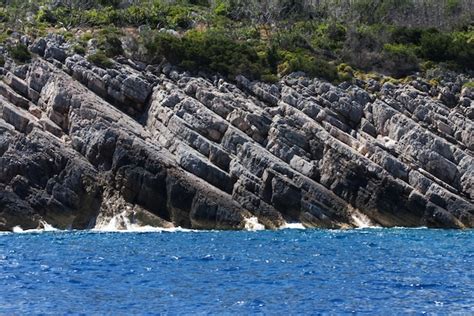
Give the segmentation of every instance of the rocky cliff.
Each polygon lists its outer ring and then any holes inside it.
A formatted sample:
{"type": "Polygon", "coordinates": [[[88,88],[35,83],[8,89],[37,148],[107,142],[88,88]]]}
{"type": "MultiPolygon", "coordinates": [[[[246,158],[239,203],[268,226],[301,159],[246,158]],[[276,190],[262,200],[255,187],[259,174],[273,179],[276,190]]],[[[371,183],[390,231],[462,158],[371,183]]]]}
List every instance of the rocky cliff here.
{"type": "Polygon", "coordinates": [[[119,57],[110,69],[97,68],[81,56],[68,54],[60,37],[52,36],[32,43],[29,48],[37,55],[29,64],[19,65],[8,59],[2,70],[3,80],[0,84],[0,230],[10,230],[14,227],[35,228],[45,221],[58,228],[84,229],[93,227],[116,215],[138,224],[167,227],[177,226],[201,229],[244,229],[257,222],[270,230],[292,222],[299,222],[308,227],[344,228],[364,225],[449,227],[458,228],[474,227],[474,90],[460,87],[456,77],[447,79],[438,88],[419,78],[403,85],[381,84],[373,80],[335,85],[299,74],[293,74],[272,85],[248,80],[240,76],[233,84],[217,77],[194,76],[168,65],[146,65],[119,57]]]}

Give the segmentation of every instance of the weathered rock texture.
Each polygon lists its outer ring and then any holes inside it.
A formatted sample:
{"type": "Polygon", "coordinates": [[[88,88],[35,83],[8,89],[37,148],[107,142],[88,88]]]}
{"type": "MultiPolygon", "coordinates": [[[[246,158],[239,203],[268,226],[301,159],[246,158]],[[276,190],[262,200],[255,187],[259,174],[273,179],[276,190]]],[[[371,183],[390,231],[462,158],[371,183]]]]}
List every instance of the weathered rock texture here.
{"type": "Polygon", "coordinates": [[[194,77],[170,67],[145,66],[120,58],[112,69],[96,68],[79,55],[67,57],[56,43],[44,41],[33,44],[33,49],[38,55],[31,64],[18,66],[7,62],[0,88],[0,230],[9,230],[18,225],[24,228],[37,228],[43,220],[57,227],[83,229],[93,227],[98,219],[126,211],[140,223],[203,229],[244,229],[249,218],[256,217],[266,228],[277,228],[288,222],[302,222],[306,227],[357,227],[363,221],[382,226],[418,226],[463,228],[474,226],[474,133],[472,96],[455,85],[436,90],[420,80],[404,85],[367,83],[334,85],[294,74],[273,85],[249,81],[241,76],[235,85],[218,78],[194,77]]]}

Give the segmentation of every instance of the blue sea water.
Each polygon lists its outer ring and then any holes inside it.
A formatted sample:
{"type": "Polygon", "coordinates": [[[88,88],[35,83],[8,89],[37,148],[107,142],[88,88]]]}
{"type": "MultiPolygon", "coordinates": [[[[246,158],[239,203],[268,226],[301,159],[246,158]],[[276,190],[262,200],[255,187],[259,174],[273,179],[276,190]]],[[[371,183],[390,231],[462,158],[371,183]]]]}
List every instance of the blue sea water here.
{"type": "Polygon", "coordinates": [[[109,315],[142,314],[313,314],[328,313],[332,314],[363,313],[380,315],[405,313],[474,314],[474,231],[462,231],[415,229],[367,229],[342,231],[318,230],[297,230],[241,232],[109,233],[85,232],[53,232],[0,235],[0,314],[105,314],[109,315]]]}

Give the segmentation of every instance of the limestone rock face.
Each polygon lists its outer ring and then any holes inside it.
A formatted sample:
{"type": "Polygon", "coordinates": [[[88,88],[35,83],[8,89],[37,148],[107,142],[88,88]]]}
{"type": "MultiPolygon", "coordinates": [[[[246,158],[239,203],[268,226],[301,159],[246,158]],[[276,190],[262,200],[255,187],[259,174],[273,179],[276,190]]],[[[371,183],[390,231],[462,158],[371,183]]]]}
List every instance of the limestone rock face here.
{"type": "Polygon", "coordinates": [[[467,90],[459,97],[441,89],[440,96],[428,94],[429,89],[415,81],[406,85],[386,84],[376,89],[371,81],[359,86],[344,84],[339,87],[294,73],[273,86],[239,77],[235,85],[217,77],[209,78],[193,76],[172,67],[138,66],[132,61],[121,59],[110,69],[97,68],[80,55],[69,56],[59,43],[51,39],[36,41],[30,48],[40,56],[24,67],[10,63],[0,86],[0,230],[9,230],[18,225],[25,229],[38,227],[43,220],[58,228],[87,229],[117,214],[144,224],[202,229],[243,229],[253,216],[268,229],[275,229],[289,222],[301,222],[308,227],[346,228],[359,226],[361,215],[373,226],[418,226],[460,228],[474,227],[474,124],[465,107],[472,97],[467,90]]]}

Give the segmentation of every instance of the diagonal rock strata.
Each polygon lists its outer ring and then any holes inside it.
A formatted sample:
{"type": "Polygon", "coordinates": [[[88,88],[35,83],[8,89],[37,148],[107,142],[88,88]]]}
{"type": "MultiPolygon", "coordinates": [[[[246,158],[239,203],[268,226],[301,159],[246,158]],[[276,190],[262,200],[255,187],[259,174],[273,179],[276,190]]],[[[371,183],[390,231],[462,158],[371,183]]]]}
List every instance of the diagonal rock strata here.
{"type": "Polygon", "coordinates": [[[124,212],[146,224],[203,229],[244,229],[249,219],[256,217],[266,228],[275,229],[289,222],[301,222],[308,227],[342,228],[359,226],[361,215],[373,225],[414,227],[419,226],[465,228],[474,226],[474,167],[473,158],[474,124],[465,103],[450,108],[428,92],[416,89],[416,83],[396,86],[386,83],[376,92],[349,84],[337,86],[299,74],[293,74],[272,85],[251,81],[239,76],[235,85],[219,78],[196,77],[168,66],[137,69],[131,61],[121,60],[108,70],[95,67],[78,54],[57,60],[39,56],[29,65],[6,65],[0,89],[0,230],[9,230],[18,225],[24,228],[36,228],[44,220],[56,227],[83,229],[95,227],[97,221],[124,212]]]}

